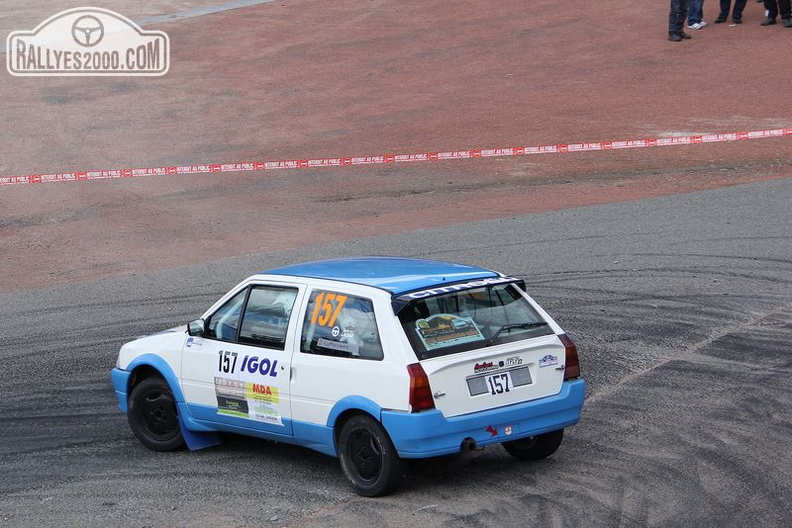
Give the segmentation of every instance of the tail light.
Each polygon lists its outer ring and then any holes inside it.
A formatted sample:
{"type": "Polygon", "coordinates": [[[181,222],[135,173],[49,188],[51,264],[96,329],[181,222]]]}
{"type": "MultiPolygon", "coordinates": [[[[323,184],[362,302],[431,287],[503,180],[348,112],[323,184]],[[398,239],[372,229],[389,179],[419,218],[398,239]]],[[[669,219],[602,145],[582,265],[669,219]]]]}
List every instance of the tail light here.
{"type": "Polygon", "coordinates": [[[407,366],[410,379],[409,401],[412,411],[415,412],[435,408],[434,401],[429,383],[429,379],[420,363],[415,363],[407,366]]]}
{"type": "Polygon", "coordinates": [[[558,336],[565,348],[566,359],[565,363],[564,380],[570,380],[580,377],[580,369],[577,348],[573,341],[565,334],[562,334],[558,336]]]}

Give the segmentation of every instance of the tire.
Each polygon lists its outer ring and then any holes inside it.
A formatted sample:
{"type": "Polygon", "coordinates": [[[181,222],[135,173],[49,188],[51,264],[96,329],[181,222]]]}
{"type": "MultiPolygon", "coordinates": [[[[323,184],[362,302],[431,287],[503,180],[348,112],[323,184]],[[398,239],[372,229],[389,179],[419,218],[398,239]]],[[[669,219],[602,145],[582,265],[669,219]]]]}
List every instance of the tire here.
{"type": "Polygon", "coordinates": [[[514,441],[506,442],[502,444],[505,449],[510,455],[519,460],[526,461],[534,461],[546,458],[556,452],[562,442],[564,430],[560,430],[554,431],[514,441]]]}
{"type": "Polygon", "coordinates": [[[169,386],[165,380],[157,376],[152,376],[141,381],[131,392],[128,403],[128,420],[131,428],[136,437],[147,447],[156,451],[172,451],[180,448],[185,444],[181,431],[175,400],[169,386]]]}
{"type": "Polygon", "coordinates": [[[339,457],[342,468],[357,494],[368,497],[381,496],[393,492],[402,483],[404,476],[404,465],[397,453],[386,431],[377,421],[367,416],[357,415],[346,421],[341,429],[339,437],[339,457]]]}

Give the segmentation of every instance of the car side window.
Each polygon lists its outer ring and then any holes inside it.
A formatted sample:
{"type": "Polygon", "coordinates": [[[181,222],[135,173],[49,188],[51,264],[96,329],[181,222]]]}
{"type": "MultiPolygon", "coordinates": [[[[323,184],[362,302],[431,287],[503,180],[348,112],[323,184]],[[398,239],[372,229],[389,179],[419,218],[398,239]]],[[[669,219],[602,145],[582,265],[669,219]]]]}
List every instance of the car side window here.
{"type": "Polygon", "coordinates": [[[301,339],[301,351],[305,353],[341,357],[377,360],[383,359],[383,352],[377,327],[372,300],[365,298],[327,291],[315,290],[311,294],[304,322],[301,339]]]}
{"type": "Polygon", "coordinates": [[[240,343],[262,346],[284,350],[288,324],[298,291],[296,288],[269,286],[254,286],[251,290],[242,320],[239,338],[240,343]]]}
{"type": "Polygon", "coordinates": [[[205,337],[226,341],[236,341],[240,316],[245,300],[247,293],[247,289],[243,289],[228,301],[212,315],[210,317],[206,324],[205,337]]]}

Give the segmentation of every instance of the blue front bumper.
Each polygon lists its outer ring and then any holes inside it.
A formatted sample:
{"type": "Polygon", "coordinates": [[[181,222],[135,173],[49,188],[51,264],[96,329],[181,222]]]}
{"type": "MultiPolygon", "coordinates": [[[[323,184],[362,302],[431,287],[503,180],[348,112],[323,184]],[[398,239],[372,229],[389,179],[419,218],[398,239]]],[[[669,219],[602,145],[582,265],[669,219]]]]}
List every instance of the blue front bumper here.
{"type": "Polygon", "coordinates": [[[458,453],[464,439],[473,439],[478,446],[505,442],[544,433],[574,425],[579,420],[585,396],[585,381],[581,379],[563,383],[562,389],[558,394],[541,399],[461,416],[446,418],[439,410],[411,413],[382,411],[382,422],[389,434],[400,456],[406,458],[423,458],[458,453]]]}

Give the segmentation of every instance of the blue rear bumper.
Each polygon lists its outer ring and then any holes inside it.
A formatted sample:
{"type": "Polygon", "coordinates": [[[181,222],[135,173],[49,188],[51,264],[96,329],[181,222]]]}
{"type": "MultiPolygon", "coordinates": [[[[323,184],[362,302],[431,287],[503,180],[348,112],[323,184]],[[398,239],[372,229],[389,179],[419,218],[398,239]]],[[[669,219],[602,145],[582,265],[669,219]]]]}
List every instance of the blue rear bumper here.
{"type": "Polygon", "coordinates": [[[389,434],[400,456],[406,458],[423,458],[451,454],[459,452],[463,441],[470,438],[479,446],[515,440],[571,426],[578,422],[585,397],[585,381],[580,379],[563,383],[562,389],[558,394],[537,400],[451,418],[446,418],[439,410],[411,413],[383,411],[381,415],[382,422],[389,434]]]}

